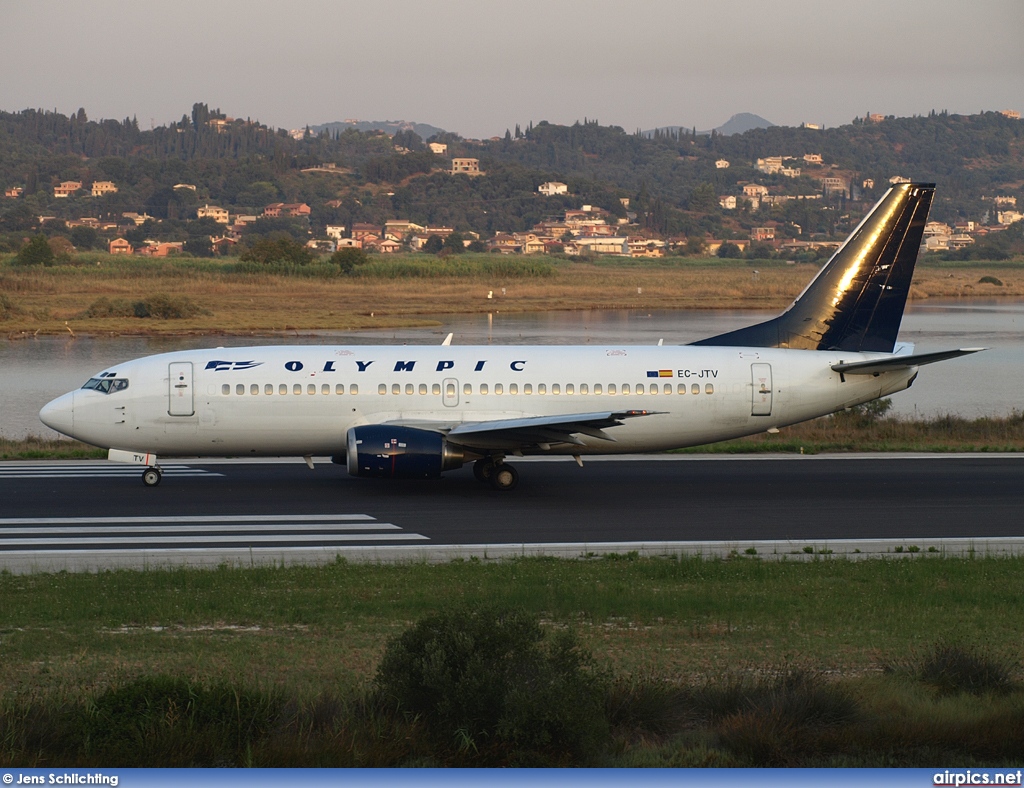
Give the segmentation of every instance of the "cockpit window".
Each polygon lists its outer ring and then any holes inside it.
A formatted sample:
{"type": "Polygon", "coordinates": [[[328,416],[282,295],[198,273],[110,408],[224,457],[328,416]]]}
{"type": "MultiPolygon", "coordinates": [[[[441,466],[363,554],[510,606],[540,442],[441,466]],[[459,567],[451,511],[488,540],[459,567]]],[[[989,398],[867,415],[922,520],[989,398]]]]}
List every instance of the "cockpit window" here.
{"type": "Polygon", "coordinates": [[[108,394],[123,390],[128,387],[129,381],[123,378],[92,378],[85,383],[81,388],[96,390],[108,394]]]}

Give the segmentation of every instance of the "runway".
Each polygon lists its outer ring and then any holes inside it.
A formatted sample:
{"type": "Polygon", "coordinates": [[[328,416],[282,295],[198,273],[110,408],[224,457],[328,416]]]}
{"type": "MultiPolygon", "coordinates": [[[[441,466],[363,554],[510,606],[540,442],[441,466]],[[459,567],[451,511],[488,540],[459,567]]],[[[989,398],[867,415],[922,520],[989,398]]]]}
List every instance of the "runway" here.
{"type": "Polygon", "coordinates": [[[530,554],[578,556],[606,552],[737,554],[800,558],[843,554],[861,557],[876,554],[1024,552],[1024,456],[1012,454],[930,455],[873,454],[806,456],[671,456],[589,459],[581,470],[571,459],[517,460],[522,480],[517,490],[502,493],[475,482],[469,467],[432,481],[358,480],[324,459],[311,471],[301,460],[168,462],[161,486],[147,489],[140,481],[141,467],[100,462],[0,463],[0,568],[15,572],[94,569],[134,566],[325,562],[342,556],[350,560],[445,560],[460,556],[494,557],[530,554]]]}

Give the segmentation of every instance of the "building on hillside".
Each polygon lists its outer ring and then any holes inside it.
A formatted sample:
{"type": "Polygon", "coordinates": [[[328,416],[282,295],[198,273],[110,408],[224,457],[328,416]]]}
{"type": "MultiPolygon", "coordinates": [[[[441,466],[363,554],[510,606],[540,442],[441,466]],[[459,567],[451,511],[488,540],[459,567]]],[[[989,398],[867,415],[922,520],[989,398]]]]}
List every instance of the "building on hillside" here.
{"type": "Polygon", "coordinates": [[[1009,225],[1015,223],[1024,219],[1024,215],[1015,210],[1007,211],[997,212],[997,220],[1000,225],[1009,225]]]}
{"type": "Polygon", "coordinates": [[[385,222],[383,238],[403,243],[405,237],[411,234],[424,231],[425,228],[408,220],[389,220],[385,222]]]}
{"type": "Polygon", "coordinates": [[[743,196],[760,198],[768,195],[768,190],[765,186],[758,184],[747,184],[743,186],[743,196]]]}
{"type": "Polygon", "coordinates": [[[726,210],[735,210],[737,206],[737,198],[733,195],[727,195],[719,198],[719,203],[720,207],[726,210]]]}
{"type": "Polygon", "coordinates": [[[559,182],[548,182],[541,184],[538,188],[538,192],[546,196],[551,196],[555,195],[568,194],[568,189],[567,184],[559,182]]]}
{"type": "Polygon", "coordinates": [[[783,165],[783,157],[779,156],[774,157],[758,158],[756,161],[756,169],[767,174],[773,174],[779,172],[783,165]]]}
{"type": "Polygon", "coordinates": [[[447,151],[448,147],[447,144],[434,142],[430,142],[432,143],[428,143],[429,149],[436,155],[440,155],[442,156],[447,155],[447,151]]]}
{"type": "Polygon", "coordinates": [[[751,242],[747,240],[731,240],[725,241],[716,239],[706,240],[704,247],[706,254],[710,256],[717,256],[721,246],[725,243],[729,243],[738,247],[741,252],[745,252],[751,242]]]}
{"type": "Polygon", "coordinates": [[[337,240],[342,238],[346,230],[346,226],[342,225],[326,225],[326,235],[330,238],[337,240]]]}
{"type": "Polygon", "coordinates": [[[336,249],[355,248],[362,248],[362,241],[352,238],[340,238],[336,240],[336,249]]]}
{"type": "Polygon", "coordinates": [[[952,230],[948,224],[933,220],[926,223],[922,233],[925,237],[937,235],[941,235],[948,236],[952,234],[952,230]]]}
{"type": "Polygon", "coordinates": [[[180,253],[183,249],[183,242],[149,242],[134,251],[137,255],[156,257],[167,257],[174,253],[180,253]]]}
{"type": "Polygon", "coordinates": [[[820,165],[823,164],[823,159],[821,154],[807,154],[803,155],[803,161],[809,164],[816,164],[820,165]]]}
{"type": "Polygon", "coordinates": [[[870,190],[874,188],[875,184],[874,180],[870,178],[867,178],[862,181],[862,189],[870,190]]]}
{"type": "Polygon", "coordinates": [[[1010,119],[1020,120],[1021,116],[1019,111],[1011,110],[1001,110],[1000,114],[1010,119]]]}
{"type": "Polygon", "coordinates": [[[110,242],[108,248],[108,252],[111,254],[132,254],[133,250],[133,246],[130,242],[123,238],[118,237],[110,242]]]}
{"type": "Polygon", "coordinates": [[[228,211],[229,210],[208,204],[197,210],[197,216],[199,219],[208,217],[214,219],[217,223],[228,224],[230,220],[228,211]]]}
{"type": "Polygon", "coordinates": [[[575,243],[582,253],[587,252],[594,254],[603,254],[628,256],[630,252],[628,240],[625,236],[586,236],[575,239],[575,243]]]}
{"type": "Polygon", "coordinates": [[[329,254],[333,254],[337,248],[336,241],[333,239],[311,239],[306,242],[306,247],[315,251],[329,254]]]}
{"type": "Polygon", "coordinates": [[[452,168],[449,174],[462,174],[472,176],[479,176],[484,174],[479,168],[479,159],[473,158],[452,158],[452,168]]]}
{"type": "Polygon", "coordinates": [[[274,203],[265,207],[263,214],[264,216],[276,218],[280,217],[299,218],[308,217],[311,212],[311,207],[304,203],[291,204],[279,203],[274,203]]]}
{"type": "Polygon", "coordinates": [[[172,186],[172,189],[175,190],[183,189],[193,191],[191,192],[196,192],[196,186],[192,184],[179,183],[172,186]]]}
{"type": "Polygon", "coordinates": [[[829,193],[835,192],[846,191],[847,185],[845,181],[841,178],[833,176],[827,176],[819,179],[824,190],[829,193]]]}
{"type": "Polygon", "coordinates": [[[882,114],[876,113],[869,113],[866,117],[867,121],[873,123],[880,123],[884,121],[886,117],[882,114]]]}
{"type": "Polygon", "coordinates": [[[78,191],[82,189],[82,183],[75,181],[65,181],[54,188],[54,197],[61,198],[66,198],[78,191]]]}
{"type": "Polygon", "coordinates": [[[798,178],[801,174],[801,168],[783,167],[779,169],[779,174],[785,177],[794,178],[798,178]]]}
{"type": "Polygon", "coordinates": [[[716,160],[715,165],[717,169],[726,169],[730,167],[730,162],[724,159],[716,160]]]}
{"type": "Polygon", "coordinates": [[[896,175],[889,178],[888,181],[891,185],[894,185],[904,183],[910,183],[911,179],[904,176],[896,175]]]}
{"type": "Polygon", "coordinates": [[[11,187],[5,190],[5,197],[12,198],[17,198],[22,196],[25,190],[21,187],[15,186],[16,187],[11,187]]]}
{"type": "Polygon", "coordinates": [[[112,181],[94,181],[91,187],[91,197],[101,197],[106,194],[118,192],[118,188],[112,181]]]}
{"type": "Polygon", "coordinates": [[[1017,203],[1017,198],[1012,196],[997,196],[993,198],[995,205],[1000,206],[1008,206],[1015,207],[1017,203]]]}
{"type": "Polygon", "coordinates": [[[775,241],[775,227],[753,227],[751,230],[750,239],[753,241],[775,241]]]}

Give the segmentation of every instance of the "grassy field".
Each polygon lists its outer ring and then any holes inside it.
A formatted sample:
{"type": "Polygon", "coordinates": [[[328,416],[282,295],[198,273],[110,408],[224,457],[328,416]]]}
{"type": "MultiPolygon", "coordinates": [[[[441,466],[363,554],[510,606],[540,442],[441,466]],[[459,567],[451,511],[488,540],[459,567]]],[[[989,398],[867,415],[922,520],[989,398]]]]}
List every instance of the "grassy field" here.
{"type": "MultiPolygon", "coordinates": [[[[78,709],[103,708],[111,692],[139,693],[143,677],[170,676],[191,686],[182,708],[168,707],[145,736],[164,737],[202,701],[201,688],[228,687],[233,707],[272,708],[275,722],[246,730],[246,740],[222,757],[239,765],[397,765],[494,764],[493,750],[464,751],[430,740],[415,720],[367,704],[373,676],[388,641],[438,609],[480,609],[496,600],[537,617],[549,633],[570,631],[611,686],[606,692],[612,736],[586,758],[548,752],[546,762],[605,765],[973,765],[994,757],[1003,765],[1023,762],[1024,694],[1019,688],[1020,625],[1018,603],[1024,591],[1024,560],[1002,558],[948,559],[922,556],[908,560],[765,562],[747,556],[729,560],[607,558],[397,565],[335,564],[321,567],[117,572],[0,577],[0,642],[5,670],[0,675],[0,764],[46,765],[66,715],[78,709]],[[917,676],[915,661],[937,643],[954,643],[987,656],[1006,674],[996,687],[943,686],[941,678],[917,676]]],[[[164,765],[209,763],[176,739],[164,765]]],[[[83,745],[58,763],[100,763],[83,745]]],[[[142,725],[147,706],[134,710],[131,725],[142,725]]],[[[141,756],[127,751],[118,756],[126,766],[141,756]]]]}
{"type": "MultiPolygon", "coordinates": [[[[158,333],[250,333],[327,329],[344,330],[433,324],[438,313],[509,312],[606,308],[654,309],[732,307],[781,309],[797,295],[819,268],[814,264],[788,264],[777,261],[720,261],[716,259],[671,258],[642,265],[630,260],[585,263],[532,257],[512,260],[491,255],[464,255],[455,264],[412,255],[374,262],[357,276],[326,276],[326,266],[315,266],[296,275],[237,272],[235,260],[151,260],[90,254],[69,265],[28,269],[0,262],[0,328],[9,336],[31,333],[153,334],[158,333]],[[175,319],[118,315],[118,309],[105,309],[101,299],[127,307],[162,297],[194,307],[194,315],[175,319]]],[[[1024,297],[1024,263],[932,264],[919,264],[911,298],[1024,297]],[[980,281],[987,276],[1000,285],[980,281]]]]}

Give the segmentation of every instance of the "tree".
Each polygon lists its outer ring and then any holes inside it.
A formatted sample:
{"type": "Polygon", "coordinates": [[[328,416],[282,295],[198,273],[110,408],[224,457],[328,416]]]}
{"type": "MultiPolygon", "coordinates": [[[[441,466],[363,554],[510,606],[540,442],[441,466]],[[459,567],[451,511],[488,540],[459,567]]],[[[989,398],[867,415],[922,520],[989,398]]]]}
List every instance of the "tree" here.
{"type": "Polygon", "coordinates": [[[288,236],[272,237],[262,238],[240,256],[239,261],[257,263],[263,265],[279,264],[306,265],[313,261],[313,256],[308,248],[288,236]]]}
{"type": "Polygon", "coordinates": [[[452,232],[445,240],[442,248],[454,254],[460,254],[465,252],[466,250],[462,234],[458,232],[452,232]]]}
{"type": "Polygon", "coordinates": [[[29,240],[19,251],[15,258],[15,263],[19,265],[39,265],[48,266],[53,265],[55,256],[48,243],[46,236],[39,234],[29,240]]]}
{"type": "Polygon", "coordinates": [[[78,250],[89,250],[95,248],[99,245],[99,235],[95,228],[85,226],[77,226],[72,229],[70,235],[70,241],[78,250]]]}
{"type": "Polygon", "coordinates": [[[436,254],[440,252],[444,246],[444,240],[439,236],[435,234],[431,234],[424,244],[422,248],[425,253],[436,254]]]}
{"type": "Polygon", "coordinates": [[[728,259],[737,259],[742,257],[742,252],[739,246],[733,243],[727,241],[722,243],[718,250],[717,254],[719,258],[728,259]]]}
{"type": "Polygon", "coordinates": [[[363,249],[354,247],[348,247],[337,250],[330,258],[329,261],[331,265],[337,265],[343,274],[349,274],[356,268],[369,262],[369,257],[363,249]]]}

